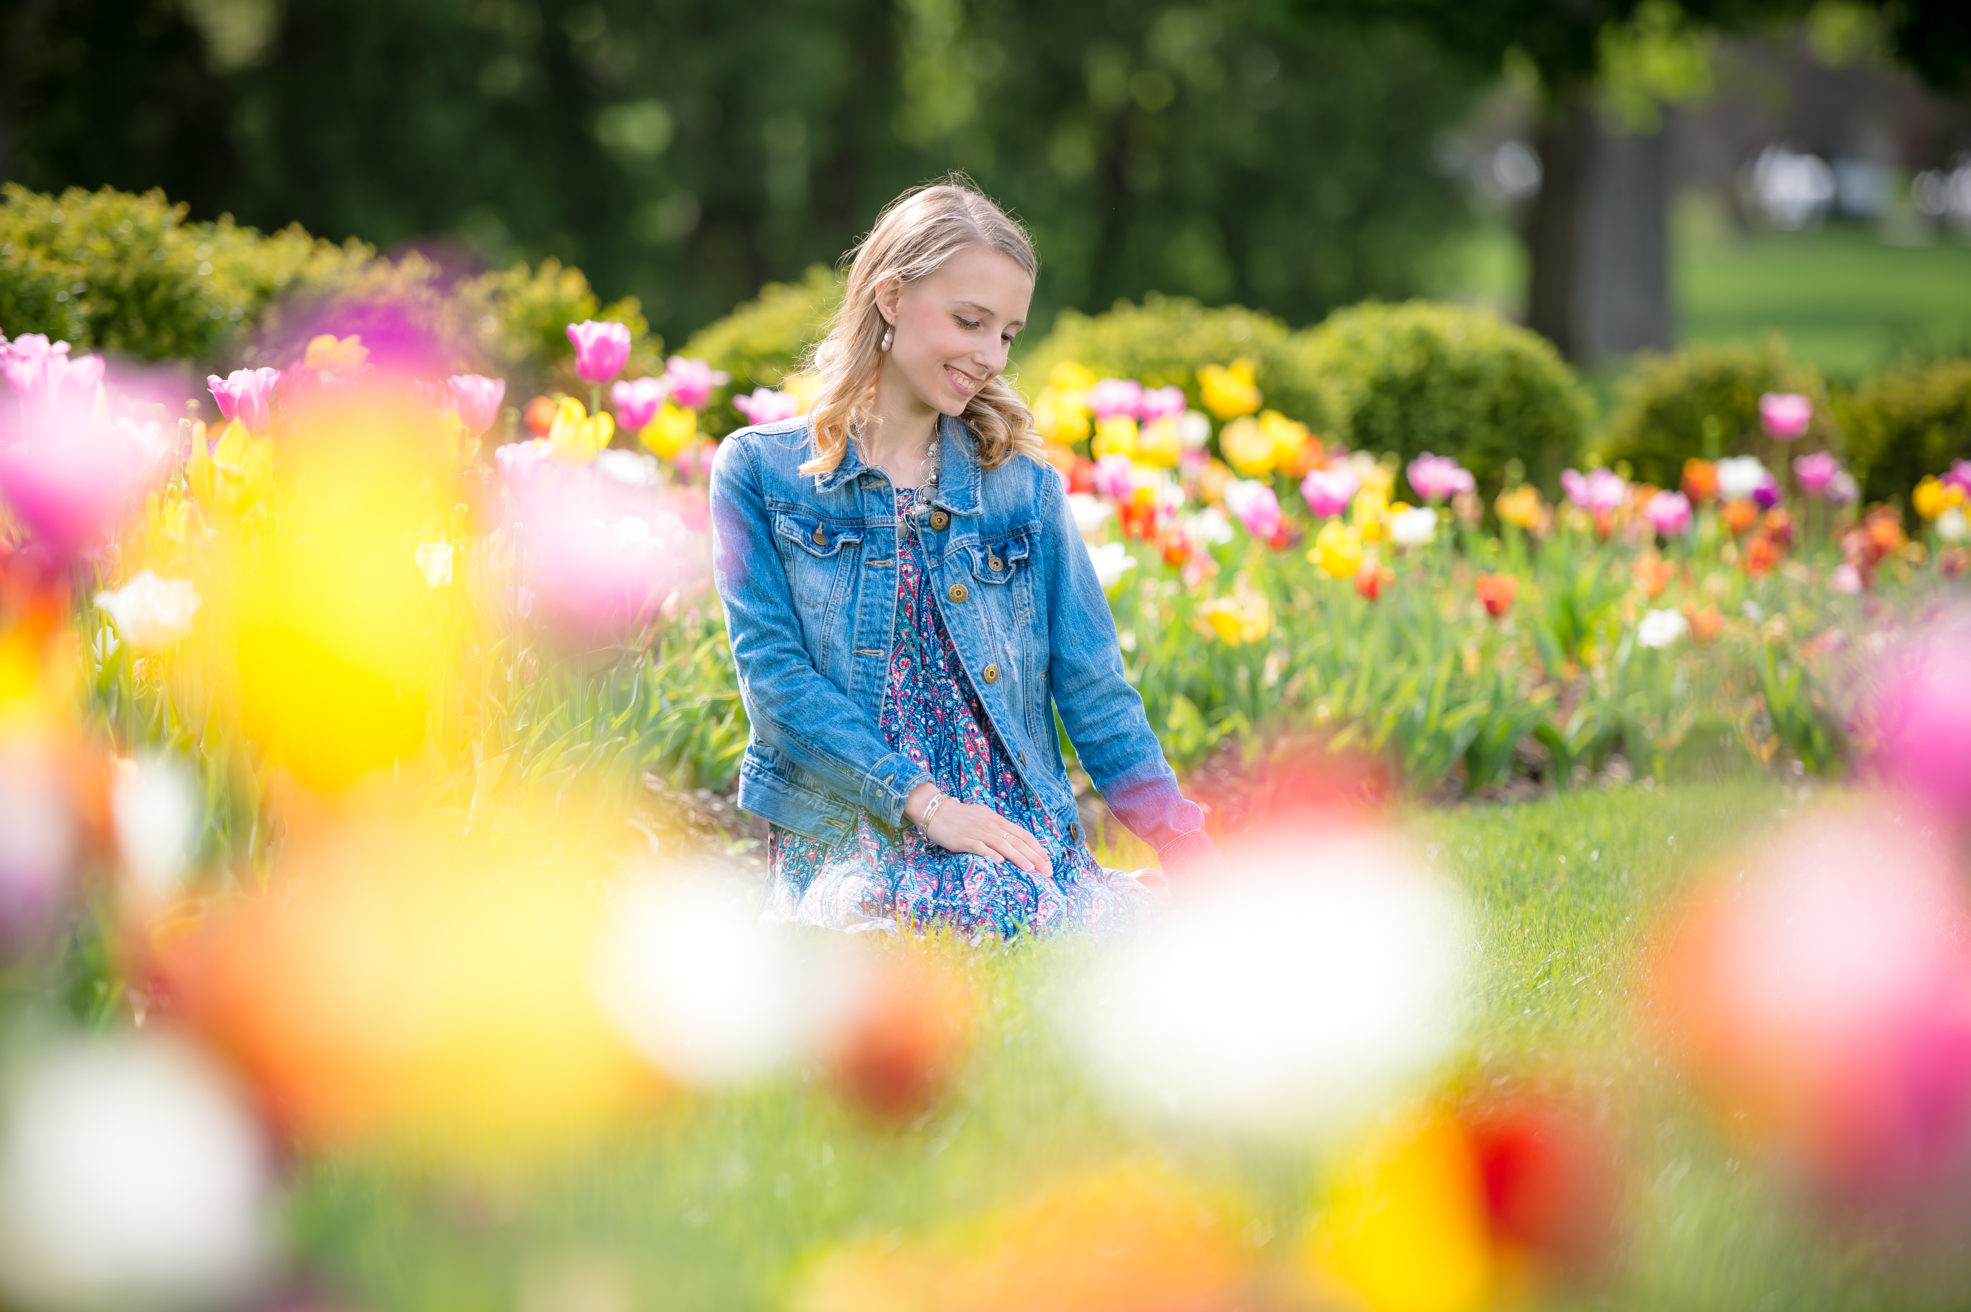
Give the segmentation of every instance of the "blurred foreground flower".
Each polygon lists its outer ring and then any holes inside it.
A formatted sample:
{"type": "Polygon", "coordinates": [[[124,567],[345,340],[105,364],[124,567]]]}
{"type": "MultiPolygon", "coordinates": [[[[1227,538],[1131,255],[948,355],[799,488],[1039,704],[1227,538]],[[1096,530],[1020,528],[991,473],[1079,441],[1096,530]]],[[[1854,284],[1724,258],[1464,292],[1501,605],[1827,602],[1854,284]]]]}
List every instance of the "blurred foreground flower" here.
{"type": "Polygon", "coordinates": [[[191,632],[193,619],[202,602],[196,589],[188,580],[164,579],[146,568],[125,582],[120,588],[97,592],[94,604],[109,616],[121,641],[139,653],[159,652],[185,639],[191,632]]]}
{"type": "Polygon", "coordinates": [[[714,370],[706,360],[674,355],[668,359],[664,376],[669,388],[669,396],[672,403],[685,410],[698,411],[706,407],[714,390],[730,381],[730,375],[723,371],[714,370]]]}
{"type": "Polygon", "coordinates": [[[1884,658],[1879,675],[1881,687],[1870,709],[1870,723],[1875,739],[1873,762],[1881,775],[1895,786],[1932,804],[1954,823],[1971,830],[1971,614],[1959,613],[1913,638],[1884,658]]]}
{"type": "Polygon", "coordinates": [[[822,1018],[817,1039],[828,1080],[849,1105],[873,1120],[902,1125],[932,1109],[944,1098],[960,1074],[978,1024],[979,1001],[973,980],[959,964],[926,950],[921,944],[903,941],[852,964],[860,968],[838,974],[847,984],[839,1011],[822,1018]]]}
{"type": "Polygon", "coordinates": [[[769,424],[792,418],[799,413],[799,401],[787,392],[760,387],[748,395],[733,398],[732,405],[752,424],[769,424]]]}
{"type": "Polygon", "coordinates": [[[454,375],[447,378],[447,386],[454,409],[468,429],[475,435],[483,435],[497,422],[506,387],[505,379],[477,375],[454,375]]]}
{"type": "Polygon", "coordinates": [[[223,379],[216,375],[209,375],[206,382],[224,421],[237,422],[252,433],[258,434],[267,427],[271,419],[271,406],[273,394],[282,377],[281,370],[268,367],[235,370],[223,379]]]}
{"type": "Polygon", "coordinates": [[[566,333],[576,352],[576,374],[581,380],[598,386],[614,378],[626,364],[632,343],[632,335],[629,326],[609,321],[587,320],[567,325],[566,333]]]}

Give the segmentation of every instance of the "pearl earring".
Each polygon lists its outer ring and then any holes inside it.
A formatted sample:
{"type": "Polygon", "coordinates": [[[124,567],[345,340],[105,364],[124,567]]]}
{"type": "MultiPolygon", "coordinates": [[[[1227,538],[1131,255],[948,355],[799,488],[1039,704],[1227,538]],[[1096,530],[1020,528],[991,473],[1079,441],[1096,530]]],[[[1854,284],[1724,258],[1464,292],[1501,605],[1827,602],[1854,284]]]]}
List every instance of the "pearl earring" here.
{"type": "Polygon", "coordinates": [[[894,336],[894,325],[886,325],[879,347],[879,351],[888,352],[891,348],[894,336]]]}

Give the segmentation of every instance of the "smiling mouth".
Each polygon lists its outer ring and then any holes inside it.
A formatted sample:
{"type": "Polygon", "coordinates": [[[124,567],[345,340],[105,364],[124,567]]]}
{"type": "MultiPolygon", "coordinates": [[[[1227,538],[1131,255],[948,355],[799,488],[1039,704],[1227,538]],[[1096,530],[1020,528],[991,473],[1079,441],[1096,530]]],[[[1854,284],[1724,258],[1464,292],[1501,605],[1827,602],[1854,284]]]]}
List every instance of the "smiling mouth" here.
{"type": "Polygon", "coordinates": [[[975,392],[982,383],[983,379],[977,379],[946,364],[945,369],[954,387],[960,394],[968,396],[975,392]]]}

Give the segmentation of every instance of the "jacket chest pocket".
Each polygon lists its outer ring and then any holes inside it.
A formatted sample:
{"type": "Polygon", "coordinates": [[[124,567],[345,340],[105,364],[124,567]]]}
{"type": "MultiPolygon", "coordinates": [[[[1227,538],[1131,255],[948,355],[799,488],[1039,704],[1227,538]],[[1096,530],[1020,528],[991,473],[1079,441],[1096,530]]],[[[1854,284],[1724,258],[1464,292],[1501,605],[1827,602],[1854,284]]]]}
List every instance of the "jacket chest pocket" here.
{"type": "Polygon", "coordinates": [[[863,537],[863,526],[838,524],[811,513],[797,510],[775,511],[774,527],[787,568],[790,587],[796,604],[807,612],[819,612],[833,604],[847,583],[863,537]]]}
{"type": "Polygon", "coordinates": [[[1002,633],[1009,638],[1025,636],[1031,614],[1031,570],[1033,565],[1031,534],[1023,532],[968,546],[970,573],[980,586],[978,590],[982,603],[1003,619],[1002,633]]]}

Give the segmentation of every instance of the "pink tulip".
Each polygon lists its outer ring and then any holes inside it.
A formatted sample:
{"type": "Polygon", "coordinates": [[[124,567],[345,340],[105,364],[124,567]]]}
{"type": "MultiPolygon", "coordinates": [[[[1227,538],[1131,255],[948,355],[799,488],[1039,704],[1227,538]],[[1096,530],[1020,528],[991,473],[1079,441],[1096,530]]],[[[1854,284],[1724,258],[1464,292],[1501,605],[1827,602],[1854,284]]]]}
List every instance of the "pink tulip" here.
{"type": "Polygon", "coordinates": [[[1956,620],[1917,639],[1886,660],[1883,691],[1873,707],[1873,725],[1876,741],[1875,764],[1886,779],[1909,793],[1926,799],[1961,825],[1971,825],[1971,621],[1961,614],[1956,620]]]}
{"type": "Polygon", "coordinates": [[[649,424],[668,395],[669,386],[663,376],[641,378],[614,384],[610,393],[618,425],[629,430],[640,430],[649,424]]]}
{"type": "Polygon", "coordinates": [[[1269,541],[1280,527],[1281,509],[1276,495],[1271,487],[1256,480],[1233,479],[1227,482],[1222,495],[1226,506],[1253,538],[1269,541]]]}
{"type": "Polygon", "coordinates": [[[1859,595],[1863,590],[1863,583],[1859,570],[1854,564],[1844,562],[1833,570],[1830,575],[1830,585],[1835,591],[1848,595],[1859,595]]]}
{"type": "Polygon", "coordinates": [[[568,324],[566,332],[576,351],[576,373],[581,380],[598,385],[608,381],[621,371],[627,361],[632,341],[630,329],[625,325],[609,321],[586,320],[578,324],[568,324]]]}
{"type": "Polygon", "coordinates": [[[1570,503],[1582,509],[1611,511],[1620,507],[1626,498],[1628,489],[1626,481],[1611,471],[1604,469],[1593,469],[1584,476],[1572,468],[1562,471],[1561,480],[1563,491],[1570,503]]]}
{"type": "Polygon", "coordinates": [[[0,376],[4,376],[26,405],[63,409],[93,403],[105,372],[104,360],[98,354],[70,358],[71,344],[65,341],[50,342],[44,334],[25,334],[9,343],[0,337],[0,376]]]}
{"type": "Polygon", "coordinates": [[[1111,452],[1098,458],[1091,476],[1091,484],[1096,494],[1118,502],[1127,501],[1133,493],[1136,480],[1135,467],[1129,457],[1111,452]]]}
{"type": "Polygon", "coordinates": [[[670,401],[682,409],[695,411],[702,410],[708,402],[714,389],[730,381],[730,375],[722,371],[716,371],[704,360],[672,355],[667,362],[666,378],[670,387],[670,401]]]}
{"type": "Polygon", "coordinates": [[[1801,490],[1808,495],[1822,496],[1841,471],[1838,461],[1828,452],[1822,451],[1796,457],[1793,462],[1794,471],[1801,490]]]}
{"type": "Polygon", "coordinates": [[[1137,417],[1146,425],[1162,418],[1180,415],[1186,410],[1187,404],[1182,388],[1173,385],[1155,389],[1145,389],[1142,394],[1137,417]]]}
{"type": "Polygon", "coordinates": [[[1948,472],[1942,476],[1941,481],[1947,487],[1957,487],[1965,493],[1967,497],[1971,497],[1971,460],[1956,460],[1948,472]]]}
{"type": "Polygon", "coordinates": [[[57,391],[61,403],[37,406],[26,423],[8,423],[12,438],[0,450],[0,495],[32,537],[62,559],[74,560],[88,554],[116,524],[137,508],[149,486],[166,471],[173,448],[158,424],[102,417],[93,397],[83,402],[57,391]]]}
{"type": "Polygon", "coordinates": [[[223,418],[229,421],[236,420],[251,432],[259,432],[266,427],[271,417],[271,400],[274,389],[282,377],[280,370],[267,367],[236,370],[223,379],[216,375],[208,375],[207,383],[223,418]]]}
{"type": "Polygon", "coordinates": [[[1681,492],[1660,491],[1653,495],[1645,507],[1645,515],[1655,530],[1666,539],[1680,537],[1689,530],[1692,518],[1692,507],[1687,497],[1681,492]]]}
{"type": "Polygon", "coordinates": [[[1096,421],[1117,416],[1137,417],[1142,406],[1144,392],[1141,384],[1133,380],[1109,378],[1098,381],[1088,394],[1088,406],[1096,421]]]}
{"type": "Polygon", "coordinates": [[[506,443],[496,448],[493,453],[496,468],[502,480],[511,486],[522,484],[552,458],[553,444],[543,437],[525,441],[506,443]]]}
{"type": "Polygon", "coordinates": [[[788,393],[765,388],[757,388],[749,396],[734,397],[733,406],[753,424],[775,423],[795,417],[799,412],[799,402],[788,393]]]}
{"type": "Polygon", "coordinates": [[[447,386],[453,407],[466,427],[476,434],[483,434],[497,422],[506,387],[505,379],[476,375],[452,375],[447,380],[447,386]]]}
{"type": "Polygon", "coordinates": [[[1311,512],[1319,517],[1333,517],[1345,513],[1351,500],[1360,488],[1360,478],[1353,470],[1344,466],[1325,470],[1319,469],[1310,471],[1302,482],[1300,490],[1311,512]]]}
{"type": "Polygon", "coordinates": [[[1805,395],[1793,393],[1765,393],[1759,399],[1760,418],[1765,431],[1776,441],[1788,442],[1798,439],[1806,432],[1811,422],[1813,409],[1811,400],[1805,395]]]}
{"type": "Polygon", "coordinates": [[[1844,470],[1839,470],[1835,475],[1823,493],[1823,498],[1829,505],[1840,506],[1851,505],[1859,501],[1859,487],[1853,476],[1844,470]]]}
{"type": "Polygon", "coordinates": [[[1407,474],[1412,487],[1426,502],[1439,503],[1461,492],[1475,491],[1475,480],[1470,472],[1461,468],[1453,458],[1436,456],[1427,451],[1422,453],[1407,466],[1407,474]]]}

